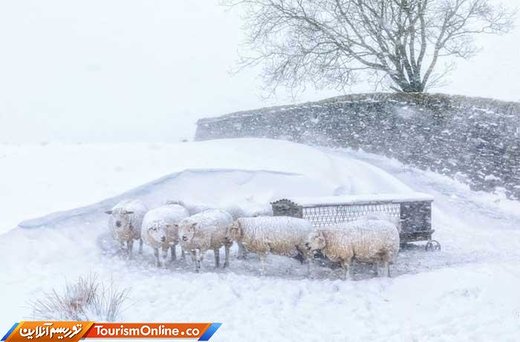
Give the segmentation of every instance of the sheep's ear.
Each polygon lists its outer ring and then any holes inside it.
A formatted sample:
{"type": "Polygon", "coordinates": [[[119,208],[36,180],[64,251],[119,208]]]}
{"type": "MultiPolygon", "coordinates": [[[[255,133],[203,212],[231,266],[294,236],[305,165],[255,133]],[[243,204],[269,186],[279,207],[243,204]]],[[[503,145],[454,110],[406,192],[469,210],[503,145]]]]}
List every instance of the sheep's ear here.
{"type": "Polygon", "coordinates": [[[195,228],[197,224],[198,223],[192,223],[191,226],[191,228],[195,228]]]}
{"type": "Polygon", "coordinates": [[[105,210],[105,214],[110,215],[114,212],[111,210],[107,210],[106,212],[105,210]]]}

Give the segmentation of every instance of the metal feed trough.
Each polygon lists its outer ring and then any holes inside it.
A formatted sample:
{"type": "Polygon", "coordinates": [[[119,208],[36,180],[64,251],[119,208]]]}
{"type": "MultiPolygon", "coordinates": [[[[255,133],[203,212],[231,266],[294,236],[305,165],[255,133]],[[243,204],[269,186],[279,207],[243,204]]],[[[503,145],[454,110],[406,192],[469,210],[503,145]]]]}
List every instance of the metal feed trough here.
{"type": "Polygon", "coordinates": [[[419,241],[427,241],[426,250],[440,249],[440,244],[432,238],[433,231],[431,221],[431,207],[433,200],[432,196],[420,193],[413,193],[409,194],[389,194],[367,195],[340,196],[305,198],[291,198],[281,199],[271,203],[274,216],[289,216],[307,219],[316,227],[325,227],[336,223],[352,221],[371,214],[382,214],[392,217],[401,222],[401,231],[400,236],[401,244],[419,241]]]}

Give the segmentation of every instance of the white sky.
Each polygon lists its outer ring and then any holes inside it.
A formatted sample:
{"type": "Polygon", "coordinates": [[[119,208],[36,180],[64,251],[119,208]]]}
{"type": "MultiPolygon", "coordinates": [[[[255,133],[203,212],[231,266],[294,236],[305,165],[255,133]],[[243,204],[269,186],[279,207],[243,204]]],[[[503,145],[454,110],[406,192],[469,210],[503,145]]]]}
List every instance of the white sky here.
{"type": "MultiPolygon", "coordinates": [[[[267,101],[262,98],[261,82],[254,69],[231,76],[230,71],[236,64],[241,36],[241,23],[237,13],[218,6],[217,0],[80,0],[1,0],[0,5],[0,142],[17,143],[59,141],[69,142],[172,141],[193,135],[193,123],[196,118],[271,105],[319,99],[340,94],[334,91],[308,91],[295,99],[283,94],[267,101]]],[[[483,52],[468,62],[460,61],[448,85],[434,91],[520,101],[520,29],[516,28],[514,32],[502,37],[491,36],[481,39],[483,52]]],[[[366,84],[351,89],[355,92],[371,90],[366,84]]]]}

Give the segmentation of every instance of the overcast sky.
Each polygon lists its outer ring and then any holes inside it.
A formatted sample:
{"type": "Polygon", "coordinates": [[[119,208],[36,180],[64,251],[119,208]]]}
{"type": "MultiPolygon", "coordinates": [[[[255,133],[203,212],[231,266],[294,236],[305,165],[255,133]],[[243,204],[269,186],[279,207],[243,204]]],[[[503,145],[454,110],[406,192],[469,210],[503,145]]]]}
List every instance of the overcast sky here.
{"type": "MultiPolygon", "coordinates": [[[[0,5],[0,141],[13,143],[62,141],[66,142],[175,141],[193,134],[193,123],[196,118],[271,105],[320,99],[341,94],[336,91],[308,91],[294,99],[281,92],[277,98],[263,99],[260,79],[256,76],[258,70],[249,70],[236,75],[229,73],[235,67],[242,36],[240,19],[237,13],[218,6],[218,0],[82,0],[2,0],[0,5]]],[[[516,28],[513,33],[500,37],[493,36],[480,39],[481,54],[469,61],[460,61],[448,84],[434,91],[520,101],[520,29],[516,28]]],[[[359,85],[350,91],[359,92],[371,90],[367,85],[359,85]]]]}

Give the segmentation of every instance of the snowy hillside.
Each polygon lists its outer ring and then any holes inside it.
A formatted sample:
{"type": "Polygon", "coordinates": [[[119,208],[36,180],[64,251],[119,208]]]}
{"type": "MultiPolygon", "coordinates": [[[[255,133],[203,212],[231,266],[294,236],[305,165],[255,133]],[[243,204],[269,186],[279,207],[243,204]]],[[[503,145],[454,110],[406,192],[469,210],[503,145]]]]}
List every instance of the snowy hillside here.
{"type": "Polygon", "coordinates": [[[403,166],[395,161],[372,155],[344,150],[321,150],[288,142],[258,139],[240,139],[166,145],[125,144],[115,145],[85,145],[1,146],[0,168],[7,173],[0,179],[2,216],[0,220],[0,267],[2,271],[0,290],[3,294],[0,330],[7,330],[13,321],[32,317],[27,301],[63,284],[65,280],[90,272],[133,289],[122,319],[128,321],[218,321],[224,324],[211,340],[218,341],[242,340],[317,341],[328,335],[328,340],[414,341],[478,341],[513,340],[520,332],[520,249],[520,203],[489,194],[473,192],[449,178],[403,166]],[[311,279],[306,278],[305,269],[294,260],[268,257],[267,276],[259,277],[259,261],[253,256],[246,262],[232,258],[230,270],[213,270],[209,259],[204,261],[202,274],[194,274],[190,262],[174,264],[167,270],[154,267],[152,252],[146,248],[143,257],[128,261],[122,259],[107,232],[104,210],[121,197],[140,197],[152,206],[167,198],[181,198],[216,205],[251,201],[265,202],[282,195],[305,196],[405,192],[424,191],[434,196],[433,221],[435,236],[444,246],[441,252],[429,253],[413,248],[401,253],[393,270],[394,278],[373,278],[370,273],[356,272],[354,281],[342,281],[334,271],[316,265],[311,279]],[[41,218],[35,217],[61,210],[69,210],[41,218]],[[19,228],[8,230],[24,219],[19,228]]]}

